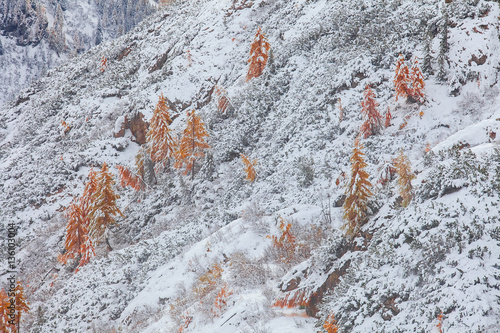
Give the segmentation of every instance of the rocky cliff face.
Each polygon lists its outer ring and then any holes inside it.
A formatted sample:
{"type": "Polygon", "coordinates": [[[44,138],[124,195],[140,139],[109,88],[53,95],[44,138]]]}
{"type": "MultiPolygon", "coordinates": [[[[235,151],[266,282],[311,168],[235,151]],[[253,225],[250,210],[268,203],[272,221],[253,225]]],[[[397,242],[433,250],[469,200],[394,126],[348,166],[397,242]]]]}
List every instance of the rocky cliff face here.
{"type": "Polygon", "coordinates": [[[0,104],[5,103],[35,79],[45,74],[47,70],[104,41],[113,39],[129,31],[143,19],[156,10],[156,3],[146,1],[106,0],[79,1],[17,0],[1,0],[0,5],[0,64],[2,68],[0,90],[0,104]]]}

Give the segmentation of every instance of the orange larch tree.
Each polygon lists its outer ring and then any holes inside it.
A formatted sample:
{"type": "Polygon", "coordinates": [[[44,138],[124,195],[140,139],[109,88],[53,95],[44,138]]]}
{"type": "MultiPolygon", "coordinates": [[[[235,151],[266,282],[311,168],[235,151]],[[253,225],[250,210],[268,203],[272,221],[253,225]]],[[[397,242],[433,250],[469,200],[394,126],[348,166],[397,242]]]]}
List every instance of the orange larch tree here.
{"type": "Polygon", "coordinates": [[[410,73],[407,65],[403,56],[402,57],[401,53],[396,63],[395,74],[394,79],[394,83],[396,95],[396,102],[399,96],[406,98],[411,95],[410,92],[410,73]]]}
{"type": "Polygon", "coordinates": [[[413,188],[411,182],[416,176],[411,172],[411,168],[409,160],[403,153],[403,150],[401,149],[398,157],[394,160],[394,164],[398,177],[398,181],[399,193],[402,198],[402,203],[400,204],[404,207],[407,207],[413,197],[413,188]]]}
{"type": "Polygon", "coordinates": [[[142,189],[142,185],[143,181],[141,176],[135,174],[127,168],[119,165],[115,167],[118,169],[119,173],[120,181],[120,185],[123,187],[129,186],[133,188],[134,190],[139,191],[142,189]]]}
{"type": "Polygon", "coordinates": [[[324,329],[326,333],[337,333],[338,331],[338,327],[333,313],[331,313],[327,318],[324,323],[323,328],[324,329]]]}
{"type": "Polygon", "coordinates": [[[221,113],[225,113],[227,111],[231,104],[229,99],[227,96],[227,91],[221,87],[217,85],[216,85],[214,89],[216,107],[221,113]]]}
{"type": "Polygon", "coordinates": [[[83,197],[74,200],[65,211],[65,215],[68,219],[68,223],[66,228],[65,251],[63,255],[59,256],[59,260],[62,264],[66,264],[69,259],[76,259],[78,263],[77,267],[81,267],[89,262],[91,257],[95,255],[94,246],[89,234],[88,228],[90,224],[89,213],[89,207],[83,197]]]}
{"type": "Polygon", "coordinates": [[[100,64],[101,65],[100,70],[101,72],[105,72],[105,71],[107,67],[107,59],[104,55],[101,59],[100,64]]]}
{"type": "Polygon", "coordinates": [[[351,170],[351,178],[346,187],[346,198],[343,205],[344,213],[343,217],[346,222],[343,228],[347,228],[347,235],[355,236],[359,231],[360,227],[366,222],[367,218],[368,199],[372,194],[370,190],[372,185],[368,180],[369,176],[365,169],[367,165],[364,161],[363,157],[364,155],[360,149],[364,148],[357,137],[355,141],[355,145],[353,150],[353,154],[351,158],[352,165],[351,170]]]}
{"type": "Polygon", "coordinates": [[[0,333],[9,332],[13,329],[15,329],[15,325],[12,325],[13,322],[11,318],[9,318],[9,310],[8,308],[10,304],[10,300],[5,289],[1,288],[3,289],[0,292],[0,333]]]}
{"type": "Polygon", "coordinates": [[[148,148],[152,161],[156,164],[156,169],[157,171],[163,168],[168,161],[169,158],[173,156],[176,146],[176,142],[169,127],[172,122],[164,96],[161,94],[157,104],[146,136],[148,148]]]}
{"type": "Polygon", "coordinates": [[[384,124],[386,128],[391,126],[392,115],[390,111],[390,110],[389,106],[385,115],[385,124],[384,124]]]}
{"type": "Polygon", "coordinates": [[[263,72],[268,60],[269,56],[270,45],[261,30],[260,25],[256,34],[250,50],[250,59],[246,62],[250,63],[246,79],[248,81],[253,78],[259,77],[263,72]]]}
{"type": "Polygon", "coordinates": [[[291,263],[295,256],[298,245],[297,244],[295,236],[291,233],[291,223],[286,223],[285,225],[285,220],[280,215],[279,220],[279,227],[281,234],[279,238],[276,236],[267,236],[267,238],[271,238],[273,243],[273,247],[278,251],[279,259],[284,263],[291,263]]]}
{"type": "Polygon", "coordinates": [[[106,163],[103,163],[101,171],[96,174],[95,179],[95,190],[91,195],[91,199],[92,205],[90,213],[91,219],[90,221],[89,232],[94,242],[98,242],[102,239],[106,227],[115,223],[114,217],[117,215],[123,216],[122,212],[117,208],[116,201],[120,197],[114,191],[113,187],[115,183],[112,175],[109,171],[106,163]]]}
{"type": "Polygon", "coordinates": [[[361,127],[361,131],[365,139],[366,138],[374,134],[378,133],[382,125],[381,116],[377,109],[379,105],[375,99],[375,95],[372,89],[367,85],[364,92],[364,98],[361,103],[363,116],[365,120],[361,127]]]}
{"type": "Polygon", "coordinates": [[[244,164],[244,170],[246,174],[246,180],[252,182],[255,180],[256,176],[256,172],[254,166],[258,165],[257,164],[257,158],[252,161],[250,161],[249,157],[245,155],[241,154],[240,155],[241,159],[244,164]]]}
{"type": "Polygon", "coordinates": [[[423,75],[418,65],[418,61],[416,57],[414,57],[410,73],[410,78],[411,85],[410,94],[412,99],[422,104],[425,100],[425,96],[424,92],[425,84],[423,75]]]}
{"type": "Polygon", "coordinates": [[[177,169],[185,168],[183,174],[188,174],[191,170],[191,177],[194,178],[195,161],[200,157],[204,157],[204,149],[211,148],[205,141],[205,137],[209,136],[200,117],[196,115],[194,110],[191,112],[187,112],[187,122],[186,127],[183,132],[179,144],[175,153],[175,157],[176,161],[174,165],[177,169]]]}
{"type": "Polygon", "coordinates": [[[15,294],[16,310],[18,314],[17,325],[18,323],[18,330],[19,332],[19,327],[21,320],[21,316],[22,312],[28,313],[30,309],[26,298],[24,294],[24,289],[20,281],[17,281],[17,284],[15,290],[15,294]]]}
{"type": "Polygon", "coordinates": [[[442,327],[443,325],[443,314],[442,312],[438,315],[437,320],[438,318],[438,324],[435,326],[438,328],[438,332],[441,333],[443,333],[442,327]]]}

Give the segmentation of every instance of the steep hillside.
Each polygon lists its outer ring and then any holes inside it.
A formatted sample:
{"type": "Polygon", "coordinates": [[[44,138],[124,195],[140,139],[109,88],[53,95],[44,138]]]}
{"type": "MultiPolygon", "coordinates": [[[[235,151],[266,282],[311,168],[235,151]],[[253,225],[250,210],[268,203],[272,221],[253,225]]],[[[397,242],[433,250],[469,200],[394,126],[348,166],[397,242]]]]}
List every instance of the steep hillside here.
{"type": "Polygon", "coordinates": [[[43,75],[50,69],[102,42],[113,39],[129,31],[143,19],[153,13],[158,5],[153,1],[101,0],[85,1],[74,1],[60,0],[56,1],[40,0],[1,0],[0,5],[0,65],[2,69],[0,76],[0,105],[10,100],[33,81],[43,75]]]}
{"type": "MultiPolygon", "coordinates": [[[[497,134],[500,130],[499,49],[499,3],[492,1],[453,1],[448,4],[422,0],[338,1],[225,0],[221,1],[181,1],[170,4],[126,35],[97,46],[54,69],[1,109],[0,129],[1,239],[6,245],[9,223],[18,225],[16,257],[20,279],[26,284],[31,310],[21,325],[34,332],[318,332],[333,314],[340,332],[439,332],[438,322],[444,332],[495,332],[499,326],[500,230],[499,226],[500,156],[497,134]],[[67,219],[63,213],[75,197],[82,195],[89,171],[109,164],[118,184],[118,164],[135,171],[135,159],[145,142],[144,132],[162,93],[168,101],[174,134],[181,135],[190,111],[200,115],[209,133],[207,154],[196,162],[193,176],[173,167],[173,161],[149,179],[141,192],[116,186],[122,215],[105,233],[109,243],[98,244],[94,259],[74,273],[77,263],[60,264],[57,256],[64,253],[67,219]],[[367,84],[373,88],[382,116],[389,110],[393,118],[374,135],[360,139],[371,186],[366,223],[353,235],[346,235],[343,206],[352,171],[351,156],[363,122],[361,103],[367,84]],[[396,99],[393,80],[396,61],[401,53],[410,64],[415,55],[425,74],[425,100],[396,99]],[[260,26],[273,51],[262,75],[247,81],[250,46],[260,26]],[[401,152],[409,158],[414,175],[412,201],[403,208],[393,161],[401,152]],[[257,160],[255,182],[247,182],[240,153],[257,160]],[[222,95],[229,101],[223,113],[218,106],[222,95]],[[109,59],[103,71],[101,58],[109,59]]],[[[2,261],[0,272],[8,272],[8,262],[2,261]]],[[[1,257],[7,257],[7,246],[0,247],[1,257]]]]}

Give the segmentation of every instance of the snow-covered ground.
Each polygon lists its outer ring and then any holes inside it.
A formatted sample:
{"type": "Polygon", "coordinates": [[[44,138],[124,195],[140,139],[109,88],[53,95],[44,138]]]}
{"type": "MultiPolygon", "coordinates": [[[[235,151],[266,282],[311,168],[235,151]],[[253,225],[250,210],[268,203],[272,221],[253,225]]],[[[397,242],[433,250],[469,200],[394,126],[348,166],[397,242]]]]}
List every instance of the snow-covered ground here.
{"type": "Polygon", "coordinates": [[[20,277],[28,284],[32,311],[21,324],[34,332],[181,332],[233,332],[318,332],[328,315],[333,313],[342,332],[437,332],[438,314],[443,313],[443,332],[496,332],[500,326],[498,311],[500,252],[499,214],[500,158],[499,145],[500,115],[498,3],[489,1],[454,1],[447,5],[433,1],[242,1],[176,1],[126,35],[92,49],[50,72],[0,111],[0,210],[3,232],[8,223],[18,223],[20,277]],[[140,112],[149,121],[161,93],[170,101],[174,132],[180,133],[185,126],[186,112],[195,109],[207,125],[210,146],[193,179],[171,168],[157,175],[158,183],[142,193],[118,187],[119,205],[125,216],[107,231],[113,251],[101,245],[92,261],[75,273],[57,262],[57,254],[63,250],[65,231],[64,207],[82,193],[89,169],[103,164],[132,167],[140,147],[129,128],[123,137],[113,137],[126,115],[129,120],[140,112]],[[372,85],[382,114],[390,109],[393,125],[362,141],[373,194],[370,205],[372,212],[361,236],[351,240],[342,229],[342,197],[350,170],[350,156],[362,122],[360,102],[366,85],[372,85]],[[394,99],[394,64],[398,55],[418,56],[420,65],[429,55],[434,74],[426,74],[426,101],[422,105],[394,99]],[[397,179],[382,185],[380,179],[401,149],[413,164],[415,197],[406,209],[398,205],[397,179]],[[270,42],[273,54],[262,77],[246,81],[250,45],[259,25],[270,42]],[[289,224],[299,246],[294,258],[285,261],[273,247],[272,236],[280,237],[280,219],[289,224]],[[323,287],[320,299],[287,310],[272,305],[298,290],[310,297],[323,287]],[[449,17],[447,58],[444,62],[445,82],[437,80],[445,9],[449,17]],[[212,91],[216,85],[226,90],[232,107],[226,115],[218,112],[212,91]],[[256,182],[246,182],[240,153],[258,160],[256,182]],[[225,303],[219,309],[214,304],[223,289],[225,303]],[[107,69],[101,73],[101,58],[108,58],[107,69]],[[339,122],[339,99],[345,115],[339,122]],[[426,42],[431,49],[428,56],[424,51],[426,42]],[[66,134],[61,121],[71,128],[66,134]]]}

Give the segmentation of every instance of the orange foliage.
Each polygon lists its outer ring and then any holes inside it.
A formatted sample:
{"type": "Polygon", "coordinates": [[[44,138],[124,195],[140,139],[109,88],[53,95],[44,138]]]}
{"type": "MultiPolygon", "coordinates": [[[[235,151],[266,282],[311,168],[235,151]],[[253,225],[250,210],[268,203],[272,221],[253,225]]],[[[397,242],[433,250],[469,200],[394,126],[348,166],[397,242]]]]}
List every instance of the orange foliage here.
{"type": "Polygon", "coordinates": [[[18,313],[18,318],[17,322],[20,323],[21,319],[21,316],[22,312],[28,313],[30,309],[26,298],[24,294],[24,289],[20,281],[17,281],[17,284],[15,290],[15,297],[16,309],[18,313]]]}
{"type": "Polygon", "coordinates": [[[406,98],[410,98],[414,101],[421,103],[425,102],[425,96],[424,92],[425,84],[424,80],[423,75],[418,65],[418,62],[416,56],[413,60],[411,70],[408,67],[403,56],[400,55],[396,63],[396,67],[395,71],[394,82],[396,94],[396,102],[399,96],[406,98]]]}
{"type": "Polygon", "coordinates": [[[323,327],[326,332],[327,333],[337,333],[338,331],[338,327],[334,318],[334,314],[332,312],[327,318],[324,323],[323,327]]]}
{"type": "Polygon", "coordinates": [[[187,174],[191,171],[193,179],[194,177],[194,168],[196,159],[204,156],[204,149],[211,147],[206,143],[204,138],[209,136],[200,117],[196,115],[194,110],[191,112],[187,112],[187,124],[184,130],[175,154],[176,161],[173,167],[180,168],[185,168],[183,174],[187,174]]]}
{"type": "Polygon", "coordinates": [[[284,263],[290,263],[294,257],[296,252],[297,246],[296,240],[295,236],[291,232],[291,224],[289,223],[285,224],[285,220],[280,216],[279,228],[281,230],[281,234],[279,238],[275,236],[267,236],[267,238],[271,238],[273,242],[273,247],[277,249],[279,254],[279,259],[284,263]]]}
{"type": "Polygon", "coordinates": [[[101,72],[105,72],[105,71],[107,67],[107,59],[104,55],[101,59],[100,63],[101,67],[100,70],[101,72]]]}
{"type": "Polygon", "coordinates": [[[274,307],[286,308],[303,307],[308,306],[310,302],[309,294],[303,289],[299,290],[296,290],[292,292],[287,292],[284,296],[277,299],[273,304],[274,307]]]}
{"type": "Polygon", "coordinates": [[[410,75],[409,79],[411,84],[410,92],[410,96],[416,101],[423,103],[425,100],[425,96],[424,92],[425,84],[424,80],[423,75],[418,65],[417,57],[414,57],[413,61],[410,75]]]}
{"type": "Polygon", "coordinates": [[[254,41],[251,45],[250,56],[249,60],[247,62],[250,64],[246,79],[248,81],[253,78],[259,77],[263,72],[268,60],[269,56],[270,45],[261,30],[260,25],[257,32],[255,35],[254,41]]]}
{"type": "Polygon", "coordinates": [[[365,122],[362,124],[361,131],[365,139],[366,138],[373,134],[376,134],[379,130],[381,126],[381,116],[377,109],[379,105],[375,100],[375,95],[372,89],[367,85],[364,92],[364,98],[361,103],[363,116],[364,114],[365,122]]]}
{"type": "Polygon", "coordinates": [[[416,176],[411,172],[411,168],[410,163],[407,157],[403,153],[402,148],[398,157],[394,161],[395,168],[398,176],[398,181],[399,193],[403,199],[402,204],[403,207],[406,207],[413,198],[413,190],[411,182],[416,176]]]}
{"type": "Polygon", "coordinates": [[[202,298],[215,289],[222,277],[223,270],[219,263],[215,263],[206,273],[199,277],[196,285],[193,290],[196,295],[200,298],[202,298]]]}
{"type": "Polygon", "coordinates": [[[340,97],[338,100],[339,104],[338,106],[339,110],[339,123],[343,121],[344,115],[343,107],[341,101],[340,97]]]}
{"type": "Polygon", "coordinates": [[[385,126],[386,128],[390,126],[391,126],[392,115],[390,111],[390,110],[389,106],[385,115],[385,126]]]}
{"type": "Polygon", "coordinates": [[[368,199],[372,194],[370,190],[372,185],[368,180],[369,176],[367,172],[364,170],[367,165],[364,161],[363,157],[364,155],[361,150],[363,148],[358,137],[355,141],[355,145],[353,150],[353,154],[351,158],[352,165],[351,170],[351,177],[350,181],[347,185],[345,194],[346,198],[343,206],[344,212],[343,218],[347,221],[343,228],[347,228],[347,234],[354,236],[357,234],[360,228],[366,221],[367,217],[366,213],[367,209],[368,199]]]}
{"type": "Polygon", "coordinates": [[[230,105],[230,103],[226,90],[217,85],[214,89],[214,92],[216,96],[216,104],[217,108],[221,113],[225,113],[230,105]]]}
{"type": "Polygon", "coordinates": [[[61,122],[61,127],[62,125],[64,134],[66,134],[70,131],[70,127],[63,119],[61,122]]]}
{"type": "Polygon", "coordinates": [[[395,72],[394,81],[396,96],[396,102],[399,96],[406,98],[410,95],[409,86],[408,88],[409,80],[410,75],[408,67],[403,56],[400,54],[396,64],[395,72]]]}
{"type": "Polygon", "coordinates": [[[244,169],[247,176],[246,175],[246,180],[252,182],[255,180],[256,176],[256,172],[254,168],[255,165],[256,167],[257,162],[256,158],[252,161],[249,160],[248,156],[241,154],[240,155],[244,164],[244,169]]]}
{"type": "Polygon", "coordinates": [[[0,332],[13,332],[10,330],[17,328],[12,324],[15,323],[15,319],[13,319],[9,318],[9,310],[8,308],[10,304],[10,300],[4,288],[0,292],[0,332]]]}
{"type": "Polygon", "coordinates": [[[134,174],[128,169],[119,165],[115,167],[118,169],[120,178],[120,184],[122,187],[131,186],[134,190],[138,191],[142,189],[142,178],[139,176],[134,174]]]}
{"type": "Polygon", "coordinates": [[[183,322],[179,328],[178,331],[178,333],[180,333],[184,332],[184,330],[188,328],[191,323],[193,319],[193,317],[187,314],[186,315],[182,315],[182,318],[183,322]]]}
{"type": "Polygon", "coordinates": [[[95,255],[94,246],[89,234],[89,227],[90,223],[89,214],[89,207],[84,197],[75,199],[65,211],[65,215],[68,220],[68,223],[66,228],[65,253],[59,257],[59,261],[64,265],[70,259],[75,259],[79,262],[78,267],[81,267],[89,262],[91,257],[95,255]]]}
{"type": "Polygon", "coordinates": [[[112,175],[109,171],[106,163],[103,163],[101,170],[95,176],[95,190],[90,196],[92,204],[89,215],[91,218],[90,220],[89,233],[94,241],[98,242],[102,237],[107,226],[116,222],[115,221],[114,216],[119,215],[123,217],[122,213],[118,208],[116,204],[116,200],[119,199],[119,195],[115,194],[113,187],[115,183],[112,175]]]}
{"type": "Polygon", "coordinates": [[[403,199],[402,206],[405,207],[408,205],[412,198],[412,189],[411,180],[415,178],[415,175],[411,171],[410,163],[407,157],[403,153],[402,148],[398,157],[394,159],[394,163],[398,178],[399,193],[403,199]]]}
{"type": "Polygon", "coordinates": [[[216,298],[214,304],[214,308],[213,312],[214,316],[220,316],[227,306],[227,302],[228,298],[232,295],[232,291],[228,290],[228,289],[227,285],[223,285],[216,298]]]}
{"type": "Polygon", "coordinates": [[[169,127],[172,122],[166,103],[165,97],[161,93],[153,115],[146,137],[148,145],[148,150],[151,156],[151,158],[157,165],[157,170],[164,167],[169,158],[173,156],[175,151],[176,143],[169,127]]]}
{"type": "Polygon", "coordinates": [[[438,315],[437,320],[438,318],[438,324],[435,326],[438,328],[438,332],[441,333],[443,333],[442,327],[443,321],[443,314],[442,312],[438,315]]]}

